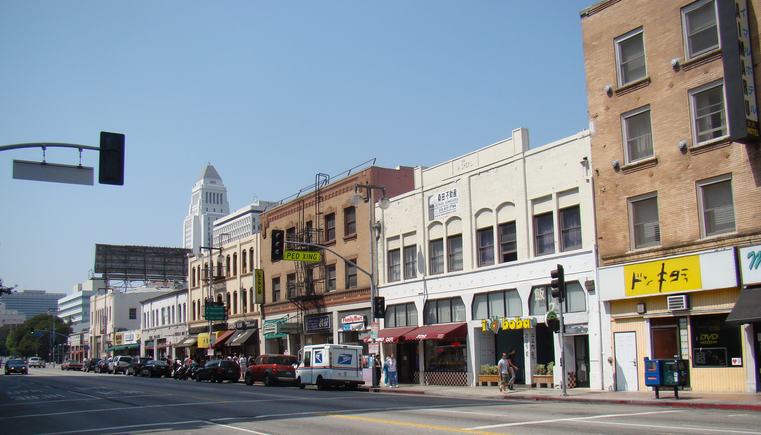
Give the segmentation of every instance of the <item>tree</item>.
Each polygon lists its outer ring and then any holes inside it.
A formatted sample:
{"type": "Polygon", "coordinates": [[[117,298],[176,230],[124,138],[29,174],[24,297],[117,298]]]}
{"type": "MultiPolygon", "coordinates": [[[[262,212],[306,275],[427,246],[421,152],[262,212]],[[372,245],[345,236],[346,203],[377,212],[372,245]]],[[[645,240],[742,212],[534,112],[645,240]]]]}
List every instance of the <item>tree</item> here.
{"type": "Polygon", "coordinates": [[[8,287],[4,286],[2,278],[0,278],[0,295],[7,294],[11,294],[16,287],[15,285],[11,287],[8,287]]]}
{"type": "Polygon", "coordinates": [[[10,354],[18,356],[39,356],[46,358],[52,354],[50,344],[51,346],[50,329],[54,322],[53,346],[66,342],[66,336],[71,333],[71,327],[58,317],[47,314],[40,314],[25,321],[22,325],[18,325],[8,336],[6,340],[6,345],[10,354]]]}
{"type": "Polygon", "coordinates": [[[0,355],[9,355],[8,349],[6,345],[6,341],[12,329],[12,325],[4,325],[0,327],[0,355]]]}

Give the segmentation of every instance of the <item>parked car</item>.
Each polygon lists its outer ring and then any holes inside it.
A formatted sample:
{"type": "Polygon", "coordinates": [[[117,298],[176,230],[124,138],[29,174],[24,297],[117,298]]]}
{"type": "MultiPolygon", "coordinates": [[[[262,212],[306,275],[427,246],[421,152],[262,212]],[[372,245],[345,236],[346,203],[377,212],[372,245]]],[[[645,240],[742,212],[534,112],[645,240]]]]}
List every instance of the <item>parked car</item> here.
{"type": "Polygon", "coordinates": [[[141,374],[141,369],[147,362],[153,360],[148,357],[133,357],[131,362],[127,370],[126,369],[126,374],[129,375],[137,376],[141,374]]]}
{"type": "Polygon", "coordinates": [[[83,363],[79,361],[70,359],[65,361],[60,366],[62,371],[65,370],[82,370],[83,368],[83,363]]]}
{"type": "Polygon", "coordinates": [[[247,367],[245,374],[245,381],[246,385],[251,385],[255,382],[263,382],[266,386],[270,386],[276,383],[281,383],[296,384],[295,367],[298,363],[298,356],[288,355],[265,354],[257,357],[253,364],[247,367]]]}
{"type": "Polygon", "coordinates": [[[107,359],[103,359],[99,360],[94,370],[97,373],[110,373],[109,370],[109,363],[111,359],[111,358],[107,359]]]}
{"type": "Polygon", "coordinates": [[[83,371],[86,372],[90,372],[94,371],[100,359],[96,358],[85,359],[83,366],[83,371]]]}
{"type": "Polygon", "coordinates": [[[203,368],[198,369],[195,374],[196,381],[208,380],[211,382],[221,382],[225,380],[229,380],[232,382],[238,382],[240,375],[240,366],[233,361],[227,360],[211,360],[206,363],[203,368]]]}
{"type": "Polygon", "coordinates": [[[115,374],[122,373],[126,373],[127,369],[132,361],[132,356],[115,356],[109,363],[109,368],[108,372],[115,374]]]}
{"type": "Polygon", "coordinates": [[[45,362],[42,358],[38,357],[30,357],[28,361],[28,367],[44,368],[45,366],[45,362]]]}
{"type": "Polygon", "coordinates": [[[171,375],[171,368],[166,362],[159,360],[149,360],[141,367],[140,372],[141,376],[148,377],[163,377],[161,376],[170,377],[171,375]]]}
{"type": "Polygon", "coordinates": [[[8,374],[15,373],[28,374],[28,365],[24,360],[20,359],[11,359],[6,361],[5,368],[5,375],[10,375],[8,374]]]}

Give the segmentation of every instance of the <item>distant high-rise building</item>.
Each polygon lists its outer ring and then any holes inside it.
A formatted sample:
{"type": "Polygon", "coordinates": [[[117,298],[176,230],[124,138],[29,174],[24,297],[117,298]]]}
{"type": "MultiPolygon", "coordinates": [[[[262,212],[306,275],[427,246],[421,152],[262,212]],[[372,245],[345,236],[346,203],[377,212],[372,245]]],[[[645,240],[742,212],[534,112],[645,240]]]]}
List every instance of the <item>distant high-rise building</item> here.
{"type": "Polygon", "coordinates": [[[262,201],[256,200],[250,204],[223,217],[218,218],[213,224],[213,234],[215,238],[215,244],[220,245],[220,239],[222,243],[229,243],[249,237],[261,230],[260,215],[267,209],[278,205],[278,202],[262,201]]]}
{"type": "Polygon", "coordinates": [[[214,220],[227,215],[229,211],[227,192],[221,178],[215,168],[209,162],[193,187],[188,214],[184,220],[183,231],[183,246],[187,249],[192,249],[194,253],[200,253],[200,246],[210,246],[213,232],[213,224],[214,220]]]}
{"type": "Polygon", "coordinates": [[[7,295],[0,296],[0,303],[4,303],[7,310],[16,310],[28,319],[37,315],[50,312],[57,313],[58,305],[58,300],[66,296],[64,293],[48,293],[42,290],[26,290],[14,293],[7,295]]]}
{"type": "Polygon", "coordinates": [[[6,309],[5,304],[0,303],[0,326],[8,325],[21,324],[25,323],[26,317],[22,314],[15,310],[10,310],[6,309]]]}
{"type": "Polygon", "coordinates": [[[99,289],[103,289],[105,286],[103,279],[94,278],[82,283],[77,284],[73,286],[73,293],[66,296],[58,300],[58,316],[66,322],[71,322],[73,332],[78,333],[89,329],[90,297],[95,294],[99,289]]]}

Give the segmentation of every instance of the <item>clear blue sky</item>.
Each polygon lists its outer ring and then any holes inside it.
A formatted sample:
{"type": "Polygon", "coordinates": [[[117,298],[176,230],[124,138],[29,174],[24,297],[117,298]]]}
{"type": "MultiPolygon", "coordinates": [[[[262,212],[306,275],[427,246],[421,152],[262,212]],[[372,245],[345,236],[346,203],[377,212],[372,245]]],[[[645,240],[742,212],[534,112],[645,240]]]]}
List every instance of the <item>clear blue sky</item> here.
{"type": "MultiPolygon", "coordinates": [[[[192,186],[208,161],[216,167],[226,186],[233,211],[256,198],[276,201],[312,182],[316,172],[335,174],[375,157],[379,166],[430,166],[509,137],[513,128],[528,127],[534,148],[588,128],[579,11],[594,0],[479,0],[211,1],[0,0],[0,145],[46,141],[97,145],[100,130],[127,134],[125,186],[97,186],[84,186],[12,180],[12,160],[42,160],[40,149],[0,152],[0,278],[20,288],[70,292],[71,286],[86,279],[93,266],[95,243],[165,246],[181,246],[182,222],[187,213],[192,186]]],[[[76,150],[47,150],[48,162],[77,164],[76,150]]],[[[84,152],[84,165],[97,167],[97,152],[84,152]]]]}

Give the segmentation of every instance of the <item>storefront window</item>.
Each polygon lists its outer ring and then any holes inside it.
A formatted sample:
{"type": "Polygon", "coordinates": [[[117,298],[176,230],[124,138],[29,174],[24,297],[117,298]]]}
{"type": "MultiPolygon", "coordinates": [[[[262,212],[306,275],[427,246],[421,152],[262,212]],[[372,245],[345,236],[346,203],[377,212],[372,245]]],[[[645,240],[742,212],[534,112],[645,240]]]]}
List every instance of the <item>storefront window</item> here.
{"type": "Polygon", "coordinates": [[[500,291],[478,294],[474,296],[472,310],[473,320],[479,320],[494,317],[513,317],[522,315],[521,301],[517,290],[504,290],[500,291]]]}
{"type": "Polygon", "coordinates": [[[405,304],[391,305],[387,307],[386,312],[384,327],[389,328],[411,326],[418,326],[418,319],[416,307],[414,303],[407,303],[405,304]]]}
{"type": "Polygon", "coordinates": [[[464,303],[460,297],[435,300],[426,302],[424,313],[424,324],[430,324],[461,322],[465,322],[466,320],[464,303]]]}
{"type": "Polygon", "coordinates": [[[425,365],[426,371],[433,372],[463,372],[467,371],[466,358],[467,360],[467,349],[464,337],[462,340],[428,340],[424,341],[424,349],[425,365]]]}
{"type": "Polygon", "coordinates": [[[695,316],[691,317],[691,326],[693,358],[692,363],[693,367],[719,367],[742,366],[742,349],[740,331],[738,326],[730,325],[725,322],[727,314],[715,315],[695,316]]]}

